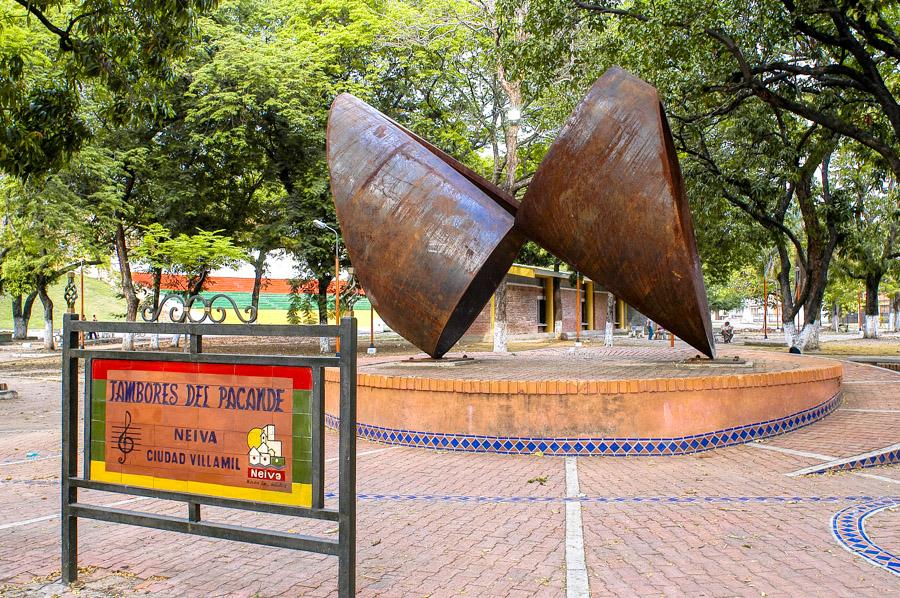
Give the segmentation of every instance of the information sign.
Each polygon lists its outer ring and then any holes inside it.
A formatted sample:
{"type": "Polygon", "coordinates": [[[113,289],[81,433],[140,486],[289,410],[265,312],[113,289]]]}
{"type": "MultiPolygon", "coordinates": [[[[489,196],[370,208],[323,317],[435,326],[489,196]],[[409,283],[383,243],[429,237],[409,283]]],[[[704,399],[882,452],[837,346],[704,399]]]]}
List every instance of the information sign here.
{"type": "Polygon", "coordinates": [[[305,367],[269,366],[231,364],[94,359],[91,365],[91,417],[90,478],[99,481],[196,494],[311,507],[311,435],[310,397],[312,386],[312,369],[305,367]]]}

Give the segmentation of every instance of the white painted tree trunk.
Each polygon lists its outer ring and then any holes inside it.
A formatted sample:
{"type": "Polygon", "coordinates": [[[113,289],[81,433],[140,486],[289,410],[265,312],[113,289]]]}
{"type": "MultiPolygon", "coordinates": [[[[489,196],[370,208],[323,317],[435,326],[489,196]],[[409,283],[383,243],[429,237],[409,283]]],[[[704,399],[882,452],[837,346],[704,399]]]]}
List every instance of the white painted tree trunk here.
{"type": "Polygon", "coordinates": [[[45,320],[44,329],[44,345],[45,349],[49,350],[53,350],[55,347],[53,335],[53,322],[49,320],[45,320]]]}
{"type": "Polygon", "coordinates": [[[803,351],[818,349],[820,346],[820,339],[819,335],[821,327],[820,320],[810,324],[805,324],[798,333],[794,321],[783,324],[784,330],[785,342],[788,347],[796,347],[803,351]]]}
{"type": "Polygon", "coordinates": [[[900,292],[894,294],[890,303],[891,310],[890,311],[892,317],[888,330],[892,332],[897,332],[900,328],[900,292]]]}
{"type": "Polygon", "coordinates": [[[788,322],[783,322],[783,331],[786,345],[790,347],[794,346],[797,335],[796,327],[794,321],[788,322]]]}
{"type": "Polygon", "coordinates": [[[124,333],[122,339],[122,351],[134,351],[134,333],[124,333]]]}
{"type": "Polygon", "coordinates": [[[811,324],[805,324],[799,334],[795,344],[797,346],[804,352],[808,350],[819,349],[819,342],[820,322],[817,321],[811,324]]]}
{"type": "Polygon", "coordinates": [[[607,306],[605,330],[604,341],[604,346],[609,347],[613,347],[613,338],[615,309],[615,302],[614,297],[611,293],[607,293],[607,306]]]}
{"type": "Polygon", "coordinates": [[[160,348],[159,341],[159,335],[157,334],[153,334],[152,336],[151,334],[150,345],[150,349],[153,350],[157,350],[160,348]]]}
{"type": "Polygon", "coordinates": [[[864,318],[864,333],[863,337],[867,339],[874,339],[878,338],[879,326],[879,315],[870,315],[866,314],[864,318]]]}
{"type": "Polygon", "coordinates": [[[331,345],[329,337],[319,337],[319,343],[320,353],[326,354],[331,352],[331,345]]]}
{"type": "Polygon", "coordinates": [[[505,353],[508,351],[507,308],[507,281],[504,279],[497,288],[494,295],[494,319],[493,342],[493,351],[499,353],[505,353]]]}

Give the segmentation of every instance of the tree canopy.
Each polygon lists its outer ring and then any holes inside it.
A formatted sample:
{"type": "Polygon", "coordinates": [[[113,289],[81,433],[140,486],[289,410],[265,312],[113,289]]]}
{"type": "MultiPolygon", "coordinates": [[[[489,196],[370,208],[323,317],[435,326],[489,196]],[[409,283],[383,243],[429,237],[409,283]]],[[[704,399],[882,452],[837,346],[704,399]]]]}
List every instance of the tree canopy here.
{"type": "MultiPolygon", "coordinates": [[[[198,291],[214,265],[238,259],[250,261],[257,273],[254,302],[270,252],[283,251],[297,259],[299,280],[316,279],[320,320],[327,316],[326,290],[334,277],[334,236],[312,225],[314,218],[336,225],[325,160],[324,133],[330,103],[339,92],[352,92],[520,197],[560,127],[592,82],[616,63],[656,86],[671,122],[691,204],[701,257],[712,297],[735,285],[736,278],[770,279],[779,296],[789,344],[814,343],[823,304],[832,299],[832,273],[863,278],[891,283],[896,278],[900,144],[898,3],[873,0],[849,3],[832,0],[763,0],[748,6],[722,0],[597,0],[187,0],[175,3],[152,0],[0,0],[0,186],[5,199],[0,227],[0,285],[17,299],[24,318],[38,292],[73,264],[116,256],[129,319],[136,317],[139,292],[131,277],[131,262],[151,268],[157,289],[163,271],[189,273],[198,291]],[[176,257],[186,246],[208,256],[190,266],[176,257]],[[802,312],[801,329],[791,329],[802,312]]],[[[545,250],[528,243],[519,260],[552,267],[560,262],[545,250]]]]}

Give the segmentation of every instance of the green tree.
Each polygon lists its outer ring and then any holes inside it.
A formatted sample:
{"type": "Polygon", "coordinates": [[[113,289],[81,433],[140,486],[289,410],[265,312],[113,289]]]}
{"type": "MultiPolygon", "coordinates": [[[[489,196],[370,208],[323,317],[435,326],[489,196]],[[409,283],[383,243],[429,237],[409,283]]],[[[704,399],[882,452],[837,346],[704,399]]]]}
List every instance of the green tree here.
{"type": "MultiPolygon", "coordinates": [[[[706,216],[741,210],[756,232],[744,238],[753,239],[752,247],[774,246],[779,253],[779,290],[784,308],[782,316],[787,344],[809,347],[816,346],[822,297],[832,256],[843,237],[849,210],[842,194],[832,193],[828,161],[842,138],[870,148],[893,170],[898,148],[891,123],[895,103],[888,83],[896,78],[895,37],[882,44],[851,9],[827,1],[803,3],[768,1],[751,9],[726,2],[574,2],[585,9],[582,18],[569,19],[570,30],[589,29],[593,36],[592,52],[600,51],[656,86],[668,108],[695,214],[699,214],[701,259],[714,258],[719,265],[706,271],[722,277],[742,262],[739,245],[719,247],[706,242],[731,223],[706,216]],[[793,321],[802,313],[804,317],[799,331],[793,321]],[[823,42],[822,32],[837,36],[823,42]],[[848,52],[847,44],[859,46],[848,52]]],[[[859,9],[890,34],[897,11],[869,3],[859,9]]],[[[576,36],[557,26],[556,32],[571,43],[576,36]]]]}
{"type": "Polygon", "coordinates": [[[222,231],[209,231],[199,230],[194,234],[190,235],[183,233],[173,236],[170,231],[157,222],[146,227],[141,244],[132,251],[134,257],[153,268],[157,268],[168,274],[183,277],[185,287],[180,290],[188,296],[197,295],[202,291],[211,271],[223,267],[233,267],[246,260],[245,252],[234,245],[231,238],[218,233],[222,231]]]}
{"type": "Polygon", "coordinates": [[[198,15],[214,6],[214,0],[187,0],[176,3],[147,0],[112,1],[4,0],[0,6],[0,117],[0,167],[5,172],[24,179],[34,174],[46,173],[62,165],[72,153],[81,147],[90,132],[79,112],[86,85],[94,85],[104,98],[104,112],[107,118],[121,122],[129,120],[134,105],[139,104],[159,114],[167,110],[161,91],[175,76],[175,63],[191,48],[198,15]]]}
{"type": "Polygon", "coordinates": [[[879,161],[872,161],[870,152],[845,151],[839,154],[840,164],[836,174],[844,183],[844,190],[852,203],[852,219],[846,241],[841,250],[843,269],[850,278],[863,281],[866,293],[865,308],[864,338],[877,338],[879,330],[879,292],[882,281],[892,267],[896,268],[900,252],[900,191],[893,176],[882,167],[879,161]]]}
{"type": "MultiPolygon", "coordinates": [[[[401,25],[386,32],[379,39],[402,57],[387,63],[401,72],[405,84],[389,86],[390,92],[377,95],[377,105],[515,196],[527,187],[557,128],[575,102],[576,90],[584,90],[583,78],[596,62],[585,52],[576,60],[576,47],[590,45],[580,27],[568,32],[578,42],[549,33],[577,12],[575,7],[561,2],[519,2],[487,0],[444,2],[420,1],[407,3],[405,13],[398,10],[392,19],[401,25]]],[[[506,351],[506,285],[502,282],[495,293],[494,351],[506,351]]],[[[520,258],[529,262],[537,258],[547,265],[559,263],[530,244],[520,258]]],[[[557,302],[555,330],[561,333],[562,305],[557,302]]]]}
{"type": "Polygon", "coordinates": [[[841,321],[849,311],[856,311],[859,289],[859,283],[847,275],[846,271],[841,265],[841,260],[838,256],[836,266],[831,272],[825,294],[825,303],[829,307],[831,320],[831,327],[834,332],[840,332],[841,321]]]}
{"type": "Polygon", "coordinates": [[[19,308],[13,307],[18,337],[24,335],[35,296],[39,298],[43,304],[45,325],[44,340],[47,349],[54,349],[54,333],[53,304],[47,289],[61,276],[81,264],[96,264],[104,261],[103,247],[95,243],[90,231],[91,224],[84,219],[84,199],[71,191],[60,176],[46,177],[32,177],[30,181],[24,182],[7,177],[3,181],[3,219],[5,223],[0,238],[0,246],[4,255],[2,278],[4,292],[12,295],[19,308]]]}
{"type": "Polygon", "coordinates": [[[712,113],[725,114],[751,100],[760,102],[779,112],[790,113],[837,135],[851,139],[879,155],[896,177],[900,175],[900,106],[897,101],[898,63],[900,59],[899,13],[896,2],[820,0],[764,0],[751,6],[720,0],[713,2],[694,0],[636,0],[632,2],[574,0],[599,19],[599,26],[615,30],[619,43],[642,56],[635,58],[652,70],[661,64],[671,71],[668,79],[707,98],[712,113]]]}

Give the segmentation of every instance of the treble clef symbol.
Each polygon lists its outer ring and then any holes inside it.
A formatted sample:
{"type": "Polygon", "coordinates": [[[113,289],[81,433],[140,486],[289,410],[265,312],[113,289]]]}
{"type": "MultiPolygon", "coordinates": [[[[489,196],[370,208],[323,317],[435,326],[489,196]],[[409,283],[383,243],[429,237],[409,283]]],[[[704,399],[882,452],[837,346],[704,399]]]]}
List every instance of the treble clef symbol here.
{"type": "Polygon", "coordinates": [[[135,442],[133,438],[128,435],[132,420],[130,412],[126,410],[125,425],[117,439],[117,448],[122,454],[117,460],[119,464],[124,464],[128,454],[134,450],[135,442]]]}

